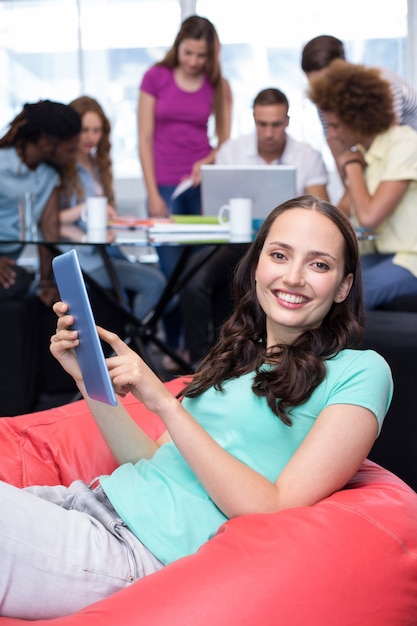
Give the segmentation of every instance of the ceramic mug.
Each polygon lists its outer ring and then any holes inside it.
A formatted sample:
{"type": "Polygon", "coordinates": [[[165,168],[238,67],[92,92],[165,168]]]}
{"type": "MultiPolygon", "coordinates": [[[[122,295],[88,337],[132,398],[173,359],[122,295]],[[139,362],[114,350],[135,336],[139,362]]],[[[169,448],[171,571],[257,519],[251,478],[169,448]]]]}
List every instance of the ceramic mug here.
{"type": "Polygon", "coordinates": [[[230,226],[230,242],[248,242],[252,240],[252,198],[231,198],[228,202],[219,209],[218,216],[218,220],[221,225],[225,222],[224,216],[227,211],[228,214],[228,222],[230,226]]]}

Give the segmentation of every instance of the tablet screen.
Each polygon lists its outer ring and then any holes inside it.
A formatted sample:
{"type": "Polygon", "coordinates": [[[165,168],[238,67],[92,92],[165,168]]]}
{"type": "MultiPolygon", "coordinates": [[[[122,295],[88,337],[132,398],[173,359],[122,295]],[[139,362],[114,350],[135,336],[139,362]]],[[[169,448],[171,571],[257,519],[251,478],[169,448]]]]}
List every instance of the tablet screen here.
{"type": "Polygon", "coordinates": [[[107,368],[86,288],[76,251],[73,249],[54,258],[52,264],[55,277],[62,301],[68,304],[70,313],[74,318],[73,328],[77,330],[79,335],[79,344],[75,349],[88,395],[92,398],[115,406],[117,402],[115,394],[107,368]]]}

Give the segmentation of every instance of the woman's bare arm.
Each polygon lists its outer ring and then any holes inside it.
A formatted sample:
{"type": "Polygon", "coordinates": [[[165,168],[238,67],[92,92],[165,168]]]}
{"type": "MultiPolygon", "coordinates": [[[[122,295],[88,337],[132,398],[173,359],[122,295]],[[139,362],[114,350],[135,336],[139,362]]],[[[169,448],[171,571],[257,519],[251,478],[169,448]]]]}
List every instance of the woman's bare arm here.
{"type": "Polygon", "coordinates": [[[168,210],[166,205],[158,190],[156,179],[153,142],[154,140],[155,116],[155,98],[146,92],[140,91],[138,109],[139,154],[146,188],[148,197],[149,213],[151,217],[168,217],[168,210]]]}

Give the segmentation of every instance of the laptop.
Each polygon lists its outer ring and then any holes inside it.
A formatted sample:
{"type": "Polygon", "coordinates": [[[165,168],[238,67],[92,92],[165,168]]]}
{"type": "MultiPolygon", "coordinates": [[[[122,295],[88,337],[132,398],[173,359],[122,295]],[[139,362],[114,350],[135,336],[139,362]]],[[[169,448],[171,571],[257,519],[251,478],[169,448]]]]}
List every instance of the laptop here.
{"type": "Polygon", "coordinates": [[[296,167],[283,165],[201,165],[202,181],[201,185],[202,201],[202,211],[204,215],[215,216],[222,205],[227,204],[230,198],[239,197],[251,198],[253,202],[252,209],[252,218],[263,220],[277,206],[285,201],[296,197],[296,167]]]}

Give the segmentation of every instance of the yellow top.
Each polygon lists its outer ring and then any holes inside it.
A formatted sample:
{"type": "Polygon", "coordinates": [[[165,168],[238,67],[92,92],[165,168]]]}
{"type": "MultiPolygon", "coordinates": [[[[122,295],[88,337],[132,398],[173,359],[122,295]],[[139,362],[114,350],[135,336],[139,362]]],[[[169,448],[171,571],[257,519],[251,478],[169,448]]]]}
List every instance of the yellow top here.
{"type": "Polygon", "coordinates": [[[385,132],[378,135],[364,156],[368,166],[366,170],[366,182],[369,193],[373,195],[380,183],[385,181],[406,180],[411,181],[406,192],[395,210],[376,230],[377,236],[374,243],[377,251],[383,254],[396,253],[392,262],[409,270],[417,278],[417,132],[407,126],[394,126],[385,132]]]}

